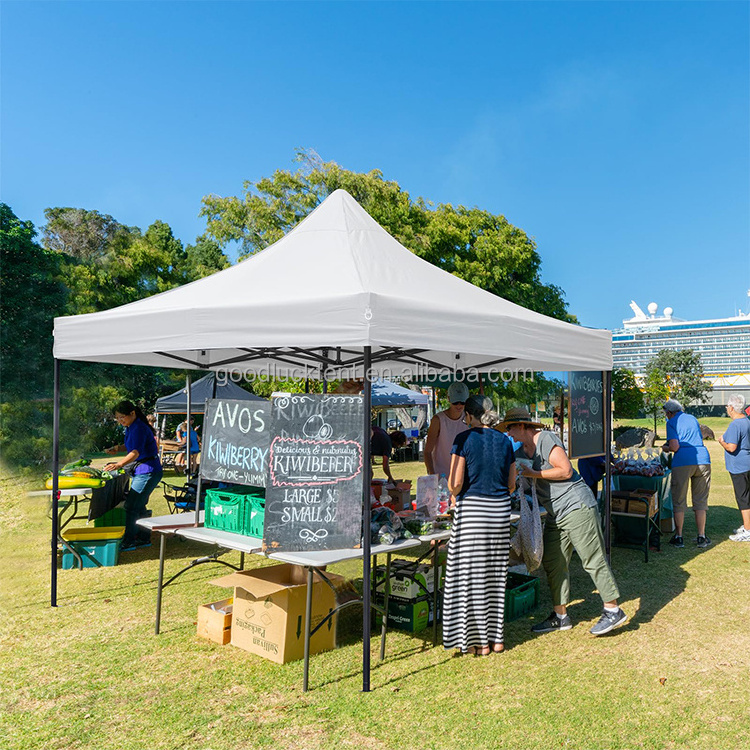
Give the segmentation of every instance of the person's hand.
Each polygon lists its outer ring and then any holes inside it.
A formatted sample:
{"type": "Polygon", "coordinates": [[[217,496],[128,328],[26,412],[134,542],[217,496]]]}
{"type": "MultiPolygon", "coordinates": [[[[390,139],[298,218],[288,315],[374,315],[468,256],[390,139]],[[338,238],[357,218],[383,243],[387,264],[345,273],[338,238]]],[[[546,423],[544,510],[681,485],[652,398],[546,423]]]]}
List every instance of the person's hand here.
{"type": "Polygon", "coordinates": [[[115,470],[120,468],[117,462],[111,462],[107,464],[106,464],[104,468],[105,471],[110,471],[115,470]]]}
{"type": "Polygon", "coordinates": [[[538,472],[528,467],[524,467],[521,471],[521,476],[528,478],[536,478],[541,477],[541,472],[538,472]]]}

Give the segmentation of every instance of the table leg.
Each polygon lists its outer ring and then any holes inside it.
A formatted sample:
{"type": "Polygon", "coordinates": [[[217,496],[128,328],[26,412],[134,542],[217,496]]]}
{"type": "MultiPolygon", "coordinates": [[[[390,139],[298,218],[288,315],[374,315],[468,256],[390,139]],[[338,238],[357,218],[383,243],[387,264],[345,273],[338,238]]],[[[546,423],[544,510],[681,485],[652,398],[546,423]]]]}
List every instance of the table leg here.
{"type": "Polygon", "coordinates": [[[388,612],[389,603],[390,583],[391,553],[388,553],[386,559],[385,585],[384,588],[384,602],[382,619],[381,632],[380,661],[384,660],[385,654],[388,612]]]}
{"type": "Polygon", "coordinates": [[[311,620],[312,597],[313,587],[313,568],[308,566],[308,575],[306,597],[305,628],[304,655],[303,682],[303,692],[308,692],[309,672],[309,660],[311,620]]]}
{"type": "Polygon", "coordinates": [[[155,624],[155,634],[158,635],[160,631],[160,624],[163,584],[164,561],[165,557],[166,535],[164,534],[160,534],[160,551],[159,568],[157,588],[156,615],[155,624]]]}
{"type": "Polygon", "coordinates": [[[244,570],[245,564],[245,553],[241,551],[240,562],[240,570],[244,570]]]}

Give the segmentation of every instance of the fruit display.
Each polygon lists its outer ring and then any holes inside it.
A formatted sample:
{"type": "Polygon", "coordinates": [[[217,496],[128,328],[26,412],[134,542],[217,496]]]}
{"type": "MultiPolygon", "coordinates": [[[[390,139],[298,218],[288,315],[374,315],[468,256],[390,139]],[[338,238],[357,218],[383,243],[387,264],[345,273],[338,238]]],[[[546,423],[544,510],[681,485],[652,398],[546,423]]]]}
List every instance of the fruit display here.
{"type": "Polygon", "coordinates": [[[648,448],[643,453],[640,449],[636,452],[633,448],[625,455],[619,454],[615,456],[615,460],[613,466],[613,474],[617,475],[632,476],[642,476],[646,477],[663,476],[665,473],[665,466],[662,454],[654,449],[648,448]]]}

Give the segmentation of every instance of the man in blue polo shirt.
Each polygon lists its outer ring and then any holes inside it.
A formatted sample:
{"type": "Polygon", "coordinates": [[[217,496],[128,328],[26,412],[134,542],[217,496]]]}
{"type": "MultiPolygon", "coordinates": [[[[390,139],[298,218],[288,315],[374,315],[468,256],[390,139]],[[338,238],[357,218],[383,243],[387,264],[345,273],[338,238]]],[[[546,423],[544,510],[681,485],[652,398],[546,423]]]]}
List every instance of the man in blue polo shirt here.
{"type": "Polygon", "coordinates": [[[711,541],[705,534],[707,509],[711,478],[711,462],[709,453],[703,442],[700,426],[696,418],[685,413],[681,403],[671,398],[663,406],[666,416],[667,441],[662,449],[673,453],[671,468],[672,472],[671,484],[674,515],[675,532],[669,544],[675,547],[683,547],[683,525],[687,501],[688,485],[690,485],[693,510],[695,514],[697,530],[696,544],[700,549],[710,545],[711,541]]]}

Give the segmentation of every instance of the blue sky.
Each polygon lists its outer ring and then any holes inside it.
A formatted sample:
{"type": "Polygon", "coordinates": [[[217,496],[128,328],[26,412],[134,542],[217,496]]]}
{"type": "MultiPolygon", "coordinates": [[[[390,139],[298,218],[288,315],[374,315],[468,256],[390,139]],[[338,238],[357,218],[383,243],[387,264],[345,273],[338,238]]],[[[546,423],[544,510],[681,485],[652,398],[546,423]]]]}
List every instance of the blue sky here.
{"type": "Polygon", "coordinates": [[[748,308],[750,280],[750,3],[718,2],[336,2],[2,2],[2,198],[21,217],[41,226],[46,206],[74,206],[95,209],[143,229],[160,218],[187,244],[205,229],[198,214],[204,194],[238,195],[244,180],[255,180],[292,165],[295,147],[309,148],[353,171],[380,170],[412,194],[439,203],[474,205],[501,214],[536,239],[546,281],[562,286],[571,309],[586,326],[613,327],[630,315],[629,300],[671,306],[681,318],[723,317],[748,308]]]}

